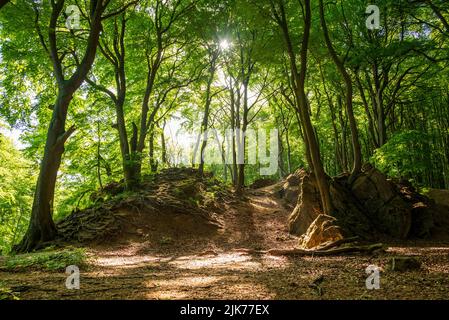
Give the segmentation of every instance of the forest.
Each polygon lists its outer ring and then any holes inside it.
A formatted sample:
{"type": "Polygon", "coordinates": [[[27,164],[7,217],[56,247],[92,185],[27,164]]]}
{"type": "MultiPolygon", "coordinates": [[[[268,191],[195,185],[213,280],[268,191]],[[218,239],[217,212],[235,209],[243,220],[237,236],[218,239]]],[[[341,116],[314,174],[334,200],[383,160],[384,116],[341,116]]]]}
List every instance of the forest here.
{"type": "Polygon", "coordinates": [[[349,299],[445,299],[449,298],[449,20],[449,1],[443,0],[0,0],[0,300],[183,299],[268,299],[272,300],[349,299]]]}

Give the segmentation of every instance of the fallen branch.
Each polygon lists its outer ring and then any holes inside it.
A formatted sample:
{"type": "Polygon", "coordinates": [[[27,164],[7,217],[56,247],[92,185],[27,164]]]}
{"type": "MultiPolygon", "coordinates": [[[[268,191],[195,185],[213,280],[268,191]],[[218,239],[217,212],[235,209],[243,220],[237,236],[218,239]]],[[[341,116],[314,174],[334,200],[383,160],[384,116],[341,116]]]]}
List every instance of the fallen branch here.
{"type": "Polygon", "coordinates": [[[314,249],[315,250],[326,250],[343,245],[343,244],[352,243],[359,239],[359,237],[352,237],[348,238],[344,238],[336,241],[330,242],[326,242],[319,246],[314,249]]]}
{"type": "MultiPolygon", "coordinates": [[[[379,243],[368,245],[355,245],[340,247],[335,248],[337,241],[318,249],[273,249],[262,251],[263,250],[242,249],[238,249],[234,251],[243,253],[252,254],[267,254],[275,256],[328,256],[341,254],[346,253],[367,253],[369,254],[377,250],[383,249],[384,247],[383,243],[379,243]],[[332,244],[332,248],[328,249],[332,244]]],[[[343,241],[343,243],[347,243],[347,241],[343,241]]],[[[342,241],[341,243],[336,245],[341,245],[342,241]]]]}
{"type": "Polygon", "coordinates": [[[345,253],[371,253],[376,250],[382,249],[384,246],[381,242],[376,244],[361,246],[348,246],[329,249],[325,250],[321,249],[317,250],[295,249],[288,249],[284,250],[274,249],[266,251],[267,254],[278,256],[284,255],[285,256],[327,256],[340,254],[345,253]]]}

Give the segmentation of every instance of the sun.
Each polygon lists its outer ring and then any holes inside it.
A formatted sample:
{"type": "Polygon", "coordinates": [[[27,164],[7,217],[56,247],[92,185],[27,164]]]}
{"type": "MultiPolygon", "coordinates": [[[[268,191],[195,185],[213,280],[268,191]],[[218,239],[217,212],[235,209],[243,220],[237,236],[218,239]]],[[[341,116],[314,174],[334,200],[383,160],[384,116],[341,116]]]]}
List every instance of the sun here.
{"type": "Polygon", "coordinates": [[[230,49],[232,45],[229,40],[225,39],[220,41],[220,47],[222,51],[226,51],[230,49]]]}

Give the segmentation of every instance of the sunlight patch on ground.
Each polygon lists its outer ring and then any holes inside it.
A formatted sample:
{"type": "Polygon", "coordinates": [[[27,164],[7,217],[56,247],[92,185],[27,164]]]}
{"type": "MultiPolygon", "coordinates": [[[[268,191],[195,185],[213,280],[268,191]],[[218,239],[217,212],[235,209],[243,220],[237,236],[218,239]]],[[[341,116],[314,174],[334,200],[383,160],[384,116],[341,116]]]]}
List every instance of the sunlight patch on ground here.
{"type": "Polygon", "coordinates": [[[145,255],[143,256],[117,256],[103,257],[99,257],[95,260],[94,264],[101,267],[120,267],[125,268],[130,267],[134,268],[135,267],[152,265],[169,261],[173,258],[169,257],[164,258],[155,256],[149,256],[145,255]]]}
{"type": "Polygon", "coordinates": [[[258,270],[266,267],[275,268],[283,268],[287,267],[289,263],[287,258],[283,257],[276,257],[267,255],[260,257],[257,262],[251,255],[239,253],[224,253],[216,256],[189,256],[181,257],[169,263],[169,265],[182,269],[192,269],[192,270],[205,268],[214,269],[248,270],[258,270]]]}
{"type": "Polygon", "coordinates": [[[207,289],[211,287],[219,281],[223,279],[223,277],[209,276],[186,276],[182,277],[164,280],[151,280],[146,283],[146,287],[149,289],[157,288],[157,290],[147,294],[146,297],[150,299],[192,299],[192,291],[197,292],[202,289],[207,289]]]}
{"type": "Polygon", "coordinates": [[[258,200],[252,199],[250,200],[250,204],[255,207],[260,209],[267,210],[272,209],[272,208],[277,206],[278,204],[274,200],[267,198],[263,198],[265,199],[256,199],[258,200]]]}
{"type": "Polygon", "coordinates": [[[240,253],[228,253],[226,254],[220,254],[216,256],[206,256],[202,257],[198,256],[187,256],[181,257],[169,263],[169,264],[178,268],[185,269],[217,268],[238,269],[257,269],[261,267],[261,263],[252,261],[251,256],[239,254],[240,253]]]}
{"type": "Polygon", "coordinates": [[[174,288],[183,287],[208,287],[215,283],[224,277],[208,276],[201,276],[197,277],[191,276],[181,277],[168,280],[163,280],[151,281],[146,285],[151,288],[155,286],[158,287],[170,287],[174,288]]]}
{"type": "Polygon", "coordinates": [[[424,266],[427,271],[431,273],[438,274],[449,274],[449,266],[447,265],[435,264],[433,265],[428,265],[424,266]]]}
{"type": "Polygon", "coordinates": [[[188,292],[180,292],[176,290],[160,290],[153,292],[149,293],[146,295],[146,299],[155,300],[153,299],[160,300],[185,300],[191,298],[191,294],[188,292]]]}
{"type": "Polygon", "coordinates": [[[272,209],[271,208],[267,208],[265,205],[261,205],[254,202],[251,202],[251,205],[256,209],[260,211],[260,213],[267,212],[272,212],[272,209]]]}
{"type": "Polygon", "coordinates": [[[270,297],[274,299],[275,295],[271,294],[268,288],[264,285],[252,282],[243,281],[239,277],[235,276],[185,276],[181,277],[176,277],[172,279],[151,281],[146,282],[147,289],[157,289],[146,294],[146,297],[150,299],[195,299],[233,298],[237,297],[242,298],[265,298],[270,297]]]}

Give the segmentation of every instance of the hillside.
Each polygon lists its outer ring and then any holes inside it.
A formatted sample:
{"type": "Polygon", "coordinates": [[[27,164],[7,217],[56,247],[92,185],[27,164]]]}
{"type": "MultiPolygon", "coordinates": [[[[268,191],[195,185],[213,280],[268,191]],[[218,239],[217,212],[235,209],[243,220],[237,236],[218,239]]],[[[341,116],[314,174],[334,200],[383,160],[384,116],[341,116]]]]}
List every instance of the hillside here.
{"type": "MultiPolygon", "coordinates": [[[[172,169],[163,172],[144,184],[140,190],[130,194],[118,194],[92,208],[73,213],[58,223],[60,234],[57,244],[74,243],[86,248],[87,262],[82,268],[81,291],[68,292],[62,284],[65,278],[63,270],[49,271],[38,267],[30,274],[19,268],[10,270],[0,267],[1,280],[19,297],[25,299],[234,299],[370,299],[385,298],[389,299],[444,298],[449,283],[445,273],[449,271],[449,240],[392,240],[385,244],[385,249],[371,253],[358,253],[338,254],[322,257],[277,254],[273,249],[286,253],[298,247],[299,238],[288,233],[288,224],[291,208],[285,198],[279,196],[277,185],[247,190],[244,196],[238,197],[212,177],[199,179],[194,169],[172,169]],[[382,267],[382,290],[367,291],[364,284],[366,276],[365,269],[370,263],[382,267]],[[397,256],[412,256],[419,260],[420,269],[396,272],[389,271],[390,259],[397,256]],[[313,284],[317,278],[324,279],[318,290],[313,284]]],[[[108,197],[103,191],[101,197],[108,197]]]]}

